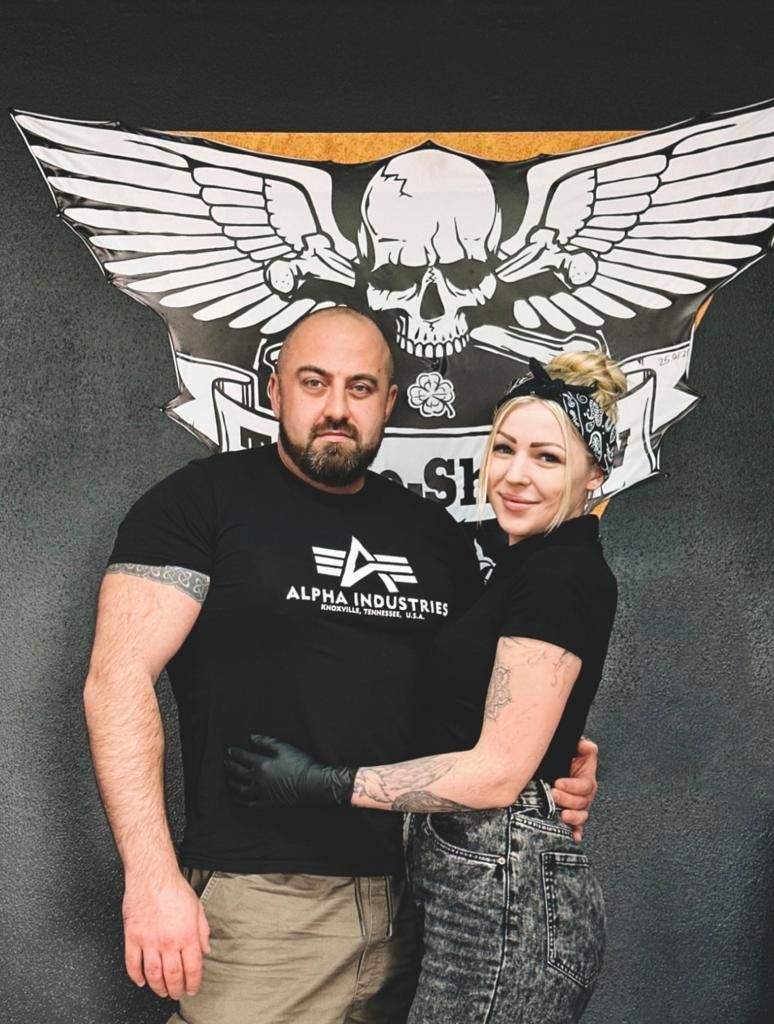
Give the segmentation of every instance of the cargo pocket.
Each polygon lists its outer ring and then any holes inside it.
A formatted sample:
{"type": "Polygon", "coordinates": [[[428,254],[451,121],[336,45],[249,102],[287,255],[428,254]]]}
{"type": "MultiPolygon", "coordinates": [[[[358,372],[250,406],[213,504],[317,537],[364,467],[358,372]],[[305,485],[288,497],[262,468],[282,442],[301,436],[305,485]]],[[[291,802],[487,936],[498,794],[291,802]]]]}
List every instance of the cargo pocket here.
{"type": "Polygon", "coordinates": [[[588,858],[582,854],[555,852],[542,852],[541,857],[542,877],[545,903],[547,936],[547,961],[550,966],[570,978],[583,988],[592,988],[601,969],[605,940],[605,912],[601,889],[591,870],[588,858]]]}

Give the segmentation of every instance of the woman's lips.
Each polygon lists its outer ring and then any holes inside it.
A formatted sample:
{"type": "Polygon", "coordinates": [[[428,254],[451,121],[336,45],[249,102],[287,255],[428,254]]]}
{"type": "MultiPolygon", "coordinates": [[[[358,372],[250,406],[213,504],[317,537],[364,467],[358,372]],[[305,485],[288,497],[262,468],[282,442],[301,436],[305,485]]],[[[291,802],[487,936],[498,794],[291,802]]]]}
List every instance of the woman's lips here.
{"type": "Polygon", "coordinates": [[[537,501],[530,500],[514,496],[507,495],[501,493],[500,497],[506,507],[514,511],[518,511],[526,509],[538,503],[537,501]]]}

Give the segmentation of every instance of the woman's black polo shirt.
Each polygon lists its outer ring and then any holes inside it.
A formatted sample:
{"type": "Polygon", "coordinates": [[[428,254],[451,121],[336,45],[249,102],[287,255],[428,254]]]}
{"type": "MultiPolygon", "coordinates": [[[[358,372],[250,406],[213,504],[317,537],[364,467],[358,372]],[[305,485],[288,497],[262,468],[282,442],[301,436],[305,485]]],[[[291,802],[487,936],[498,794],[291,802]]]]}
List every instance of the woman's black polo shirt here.
{"type": "Polygon", "coordinates": [[[604,559],[596,516],[588,515],[567,520],[551,533],[528,537],[502,551],[482,595],[462,616],[440,628],[432,647],[433,699],[427,714],[440,723],[435,736],[436,749],[444,751],[467,749],[475,744],[480,734],[486,695],[499,636],[522,637],[545,641],[572,652],[582,660],[582,666],[553,739],[534,777],[551,781],[567,772],[600,681],[616,608],[617,584],[604,559]]]}

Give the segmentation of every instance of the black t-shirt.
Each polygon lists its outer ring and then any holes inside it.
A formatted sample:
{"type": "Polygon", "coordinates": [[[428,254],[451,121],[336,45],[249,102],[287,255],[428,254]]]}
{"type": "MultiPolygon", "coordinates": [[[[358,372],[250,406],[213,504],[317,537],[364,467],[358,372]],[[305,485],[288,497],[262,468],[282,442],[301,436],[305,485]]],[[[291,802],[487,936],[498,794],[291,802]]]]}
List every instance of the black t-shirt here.
{"type": "Polygon", "coordinates": [[[240,807],[224,779],[223,756],[228,745],[248,747],[250,732],[260,732],[292,742],[324,763],[354,765],[395,762],[418,754],[419,673],[427,646],[440,624],[460,611],[478,580],[477,562],[461,529],[441,508],[370,472],[360,493],[333,496],[307,484],[284,468],[274,445],[257,449],[217,455],[190,463],[151,489],[134,505],[120,528],[109,563],[175,565],[207,574],[212,582],[197,622],[167,669],[179,710],[187,823],[180,851],[181,862],[192,866],[245,873],[296,872],[341,875],[385,874],[399,869],[399,815],[343,809],[339,811],[286,808],[256,813],[240,807]]]}
{"type": "Polygon", "coordinates": [[[617,592],[616,580],[604,560],[597,517],[589,515],[567,520],[552,532],[527,538],[503,550],[482,595],[452,624],[440,627],[431,650],[434,680],[432,708],[427,713],[439,723],[434,739],[435,748],[444,751],[467,749],[475,744],[480,734],[486,695],[499,636],[534,638],[562,647],[581,658],[582,666],[548,750],[534,777],[551,781],[567,773],[601,677],[616,608],[617,592]]]}

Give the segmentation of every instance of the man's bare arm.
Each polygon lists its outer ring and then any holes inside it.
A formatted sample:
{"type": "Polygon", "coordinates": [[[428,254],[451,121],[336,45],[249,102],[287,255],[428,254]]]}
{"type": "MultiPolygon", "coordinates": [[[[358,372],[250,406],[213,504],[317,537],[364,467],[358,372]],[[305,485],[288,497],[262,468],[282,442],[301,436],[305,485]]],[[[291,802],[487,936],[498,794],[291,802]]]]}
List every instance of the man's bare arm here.
{"type": "MultiPolygon", "coordinates": [[[[127,972],[138,985],[147,981],[157,994],[177,997],[184,991],[195,991],[199,984],[202,951],[207,947],[207,926],[200,904],[179,871],[166,817],[163,778],[164,735],[155,692],[156,678],[186,638],[199,613],[202,602],[192,594],[191,586],[181,589],[177,572],[171,572],[166,580],[158,577],[159,567],[111,566],[100,590],[94,644],[83,698],[97,782],[125,871],[124,918],[127,972]]],[[[199,581],[206,595],[206,575],[199,581]]]]}

